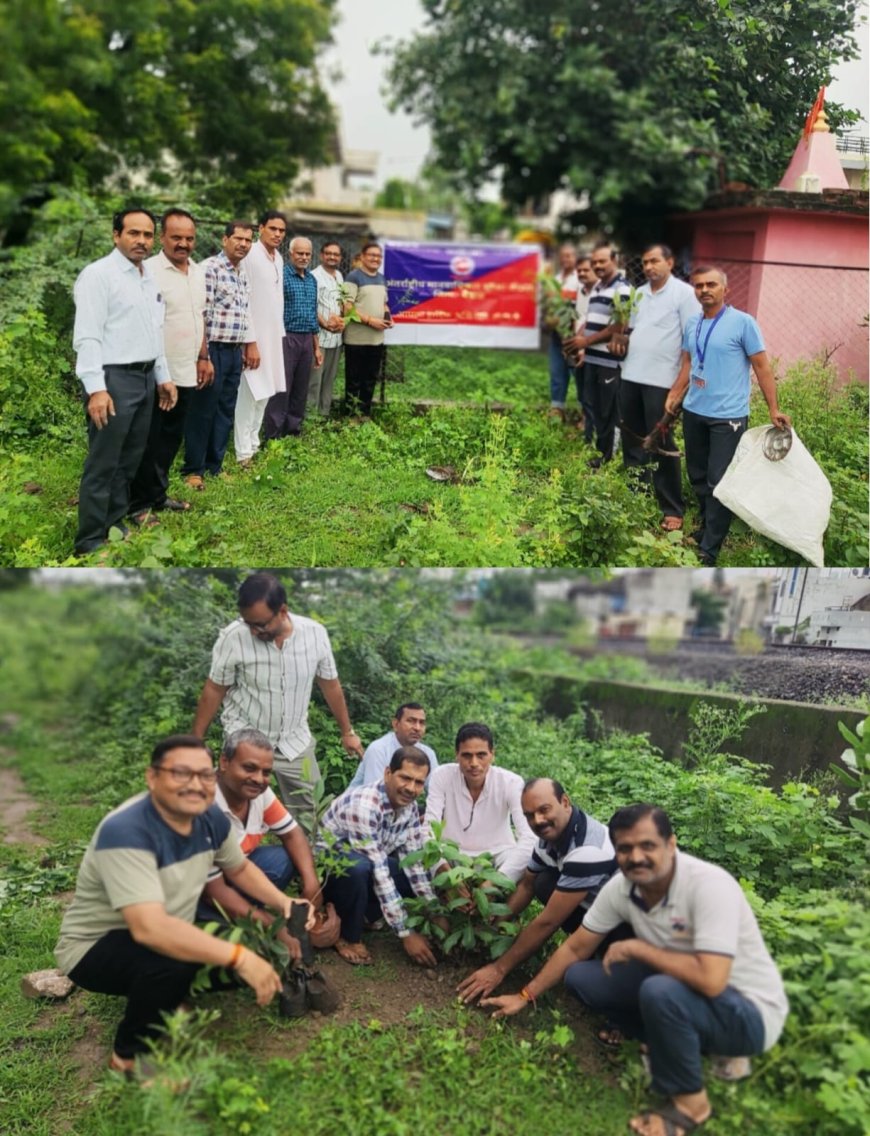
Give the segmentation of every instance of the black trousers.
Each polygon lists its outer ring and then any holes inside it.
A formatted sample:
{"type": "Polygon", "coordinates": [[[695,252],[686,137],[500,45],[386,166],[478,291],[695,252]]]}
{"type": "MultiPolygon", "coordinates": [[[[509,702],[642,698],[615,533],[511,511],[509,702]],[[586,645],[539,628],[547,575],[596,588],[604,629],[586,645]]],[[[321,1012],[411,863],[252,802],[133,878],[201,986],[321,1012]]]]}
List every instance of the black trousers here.
{"type": "Polygon", "coordinates": [[[283,358],[286,389],[270,397],[267,403],[264,415],[264,437],[269,440],[300,434],[307,407],[307,399],[314,354],[312,333],[297,333],[287,332],[282,341],[283,358]]]}
{"type": "Polygon", "coordinates": [[[684,409],[683,422],[687,473],[698,499],[703,533],[699,549],[709,557],[715,560],[728,533],[733,514],[713,496],[713,490],[724,475],[736,451],[740,438],[748,425],[748,417],[729,420],[711,419],[684,409]]]}
{"type": "Polygon", "coordinates": [[[133,371],[109,365],[104,368],[106,388],[113,402],[115,413],[101,430],[97,428],[88,416],[87,425],[89,447],[79,488],[78,524],[75,546],[76,553],[86,553],[104,543],[111,527],[120,524],[129,511],[130,484],[138,469],[147,442],[155,398],[156,384],[153,372],[133,371]]]}
{"type": "Polygon", "coordinates": [[[160,510],[164,507],[167,497],[170,470],[183,440],[186,415],[192,399],[197,392],[196,387],[177,387],[178,401],[170,411],[163,411],[158,408],[156,395],[146,447],[137,472],[131,485],[129,511],[134,514],[146,509],[160,510]]]}
{"type": "MultiPolygon", "coordinates": [[[[630,381],[620,381],[619,402],[619,415],[621,420],[623,461],[626,468],[638,468],[642,470],[644,482],[652,486],[663,515],[682,517],[684,510],[679,457],[666,457],[644,451],[641,440],[648,435],[663,415],[668,389],[630,381]]],[[[676,450],[673,433],[670,429],[661,444],[663,449],[676,450]]]]}
{"type": "Polygon", "coordinates": [[[69,974],[73,982],[85,989],[99,993],[125,996],[127,1000],[125,1011],[115,1035],[114,1049],[118,1056],[128,1059],[147,1051],[147,1041],[158,1036],[163,1014],[173,1012],[187,995],[192,981],[200,967],[200,963],[179,961],[160,954],[135,942],[127,930],[117,930],[108,933],[95,944],[69,974]]]}
{"type": "Polygon", "coordinates": [[[380,371],[384,348],[382,344],[373,346],[345,344],[345,390],[344,407],[347,412],[370,415],[376,386],[380,371]]]}
{"type": "Polygon", "coordinates": [[[618,395],[620,383],[620,367],[607,367],[594,363],[586,363],[584,370],[584,381],[586,396],[592,408],[596,432],[596,445],[604,461],[609,461],[613,456],[616,428],[618,420],[618,395]]]}

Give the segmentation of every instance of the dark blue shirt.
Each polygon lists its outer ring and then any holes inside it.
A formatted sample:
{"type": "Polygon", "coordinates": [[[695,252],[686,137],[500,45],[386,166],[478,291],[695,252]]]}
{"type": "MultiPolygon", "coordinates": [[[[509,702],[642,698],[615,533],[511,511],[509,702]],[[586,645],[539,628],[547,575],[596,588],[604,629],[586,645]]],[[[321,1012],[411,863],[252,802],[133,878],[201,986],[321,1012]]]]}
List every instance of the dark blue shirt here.
{"type": "Polygon", "coordinates": [[[302,276],[290,265],[285,265],[283,280],[284,304],[284,326],[286,332],[299,334],[306,333],[316,333],[320,330],[317,318],[317,282],[312,272],[307,268],[302,276]]]}

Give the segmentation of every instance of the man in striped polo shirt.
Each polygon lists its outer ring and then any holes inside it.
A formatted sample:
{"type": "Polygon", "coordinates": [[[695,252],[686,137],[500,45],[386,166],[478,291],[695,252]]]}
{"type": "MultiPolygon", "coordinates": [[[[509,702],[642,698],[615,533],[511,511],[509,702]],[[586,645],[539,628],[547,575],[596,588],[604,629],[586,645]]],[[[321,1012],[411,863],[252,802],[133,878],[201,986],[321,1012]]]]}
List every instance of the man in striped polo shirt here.
{"type": "MultiPolygon", "coordinates": [[[[226,737],[219,761],[215,803],[229,822],[243,852],[281,892],[285,892],[294,874],[299,876],[302,894],[316,909],[321,903],[320,888],[310,847],[301,828],[269,787],[274,761],[273,749],[266,736],[256,729],[242,729],[226,737]],[[264,845],[261,839],[269,833],[274,834],[281,843],[264,845]]],[[[197,912],[198,920],[221,918],[217,905],[232,919],[250,916],[267,925],[272,924],[272,916],[237,888],[217,865],[210,872],[197,912]]],[[[300,958],[300,944],[283,929],[278,936],[288,947],[294,960],[300,958]]]]}
{"type": "Polygon", "coordinates": [[[573,804],[560,782],[547,778],[535,778],[526,782],[522,796],[522,810],[532,830],[539,838],[525,873],[507,902],[514,916],[520,915],[536,897],[544,906],[543,910],[523,928],[512,945],[499,959],[476,970],[459,985],[458,991],[465,1002],[489,995],[514,968],[533,954],[560,928],[569,934],[576,930],[600,889],[616,870],[614,851],[605,826],[573,804]]]}
{"type": "Polygon", "coordinates": [[[596,444],[600,456],[590,461],[591,468],[598,468],[613,457],[616,427],[618,420],[618,395],[620,375],[620,359],[608,350],[608,343],[613,334],[614,326],[612,322],[614,296],[628,298],[630,294],[629,283],[619,271],[616,253],[609,244],[601,244],[591,251],[591,266],[598,280],[590,295],[583,334],[575,337],[571,344],[575,349],[585,351],[583,378],[584,390],[592,408],[596,431],[596,444]]]}
{"type": "Polygon", "coordinates": [[[219,708],[225,735],[244,728],[259,729],[275,749],[275,773],[281,799],[300,824],[310,832],[314,802],[313,786],[321,779],[315,756],[315,742],[308,725],[308,708],[315,679],[341,731],[341,742],[346,751],[361,757],[363,752],[359,737],[352,728],[326,629],[319,622],[288,612],[286,591],[278,579],[269,573],[258,572],[244,580],[238,594],[239,617],[221,631],[213,649],[211,669],[200,696],[192,731],[203,738],[219,708]]]}

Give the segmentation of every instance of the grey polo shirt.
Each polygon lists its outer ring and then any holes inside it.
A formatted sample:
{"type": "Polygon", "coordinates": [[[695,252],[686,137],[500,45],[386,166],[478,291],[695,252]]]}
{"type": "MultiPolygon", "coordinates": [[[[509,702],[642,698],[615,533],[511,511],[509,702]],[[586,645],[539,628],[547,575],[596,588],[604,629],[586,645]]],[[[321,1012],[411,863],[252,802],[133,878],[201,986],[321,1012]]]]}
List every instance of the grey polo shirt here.
{"type": "Polygon", "coordinates": [[[634,382],[661,388],[670,389],[680,369],[683,335],[689,319],[702,311],[691,285],[671,276],[663,287],[654,293],[648,282],[638,290],[641,300],[630,322],[631,332],[628,351],[622,366],[622,381],[634,382]]]}
{"type": "Polygon", "coordinates": [[[650,910],[646,910],[632,882],[621,871],[605,884],[583,921],[583,926],[593,934],[604,935],[623,922],[629,922],[639,939],[663,949],[691,953],[700,952],[726,955],[733,960],[728,985],[757,1007],[764,1022],[765,1051],[773,1046],[781,1033],[788,1011],[788,1003],[781,977],[764,943],[753,912],[737,881],[722,868],[678,851],[674,876],[667,895],[650,910]]]}

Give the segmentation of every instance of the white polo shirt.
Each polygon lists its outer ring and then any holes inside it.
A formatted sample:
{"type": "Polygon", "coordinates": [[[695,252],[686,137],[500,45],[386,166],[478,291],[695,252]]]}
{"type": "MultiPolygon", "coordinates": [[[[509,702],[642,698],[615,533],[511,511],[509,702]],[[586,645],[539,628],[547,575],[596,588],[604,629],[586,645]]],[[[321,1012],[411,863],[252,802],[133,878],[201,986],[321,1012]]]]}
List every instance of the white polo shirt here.
{"type": "Polygon", "coordinates": [[[630,321],[631,332],[628,350],[622,366],[622,380],[668,389],[673,385],[680,367],[684,331],[691,317],[700,314],[701,307],[690,285],[671,275],[665,285],[653,293],[649,282],[637,289],[641,300],[630,321]]]}
{"type": "Polygon", "coordinates": [[[721,867],[677,850],[674,876],[667,895],[649,911],[645,909],[633,883],[620,871],[604,885],[583,921],[583,926],[594,934],[606,934],[622,922],[629,922],[638,938],[659,948],[688,953],[703,952],[725,955],[733,960],[728,985],[757,1007],[764,1022],[765,1051],[773,1046],[781,1033],[788,1011],[788,1003],[780,974],[764,943],[753,912],[737,881],[721,867]]]}

